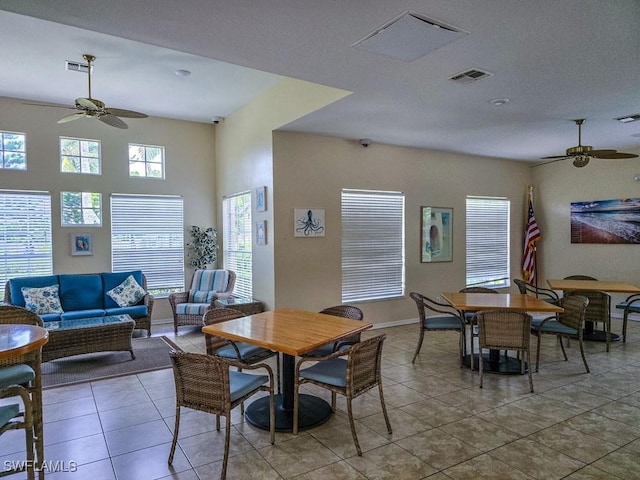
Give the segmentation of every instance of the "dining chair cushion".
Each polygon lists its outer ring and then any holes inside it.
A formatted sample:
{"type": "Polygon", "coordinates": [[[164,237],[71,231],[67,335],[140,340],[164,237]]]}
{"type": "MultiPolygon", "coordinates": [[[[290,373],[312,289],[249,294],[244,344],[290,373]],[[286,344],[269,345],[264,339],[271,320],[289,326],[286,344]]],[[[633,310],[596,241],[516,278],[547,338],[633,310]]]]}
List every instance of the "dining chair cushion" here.
{"type": "MultiPolygon", "coordinates": [[[[244,360],[262,352],[266,349],[258,346],[243,342],[234,342],[240,353],[240,360],[244,360]]],[[[216,351],[216,355],[220,357],[233,359],[237,359],[237,354],[235,349],[231,345],[227,345],[220,348],[216,351]]]]}
{"type": "MultiPolygon", "coordinates": [[[[550,320],[541,327],[544,332],[570,335],[577,335],[577,329],[573,328],[554,320],[550,320]]],[[[537,331],[540,327],[540,322],[536,325],[532,325],[531,329],[537,331]]]]}
{"type": "Polygon", "coordinates": [[[0,406],[0,427],[2,427],[8,423],[12,419],[16,417],[19,413],[19,404],[10,404],[8,405],[0,406]]]}
{"type": "MultiPolygon", "coordinates": [[[[629,312],[638,313],[640,313],[640,302],[636,301],[638,300],[636,299],[635,303],[628,308],[629,312]]],[[[628,306],[630,302],[622,302],[616,305],[617,310],[618,309],[624,309],[628,306]]]]}
{"type": "Polygon", "coordinates": [[[440,329],[449,330],[451,329],[460,328],[460,321],[456,318],[452,316],[436,316],[432,317],[427,317],[423,323],[423,326],[431,330],[440,329]]]}
{"type": "Polygon", "coordinates": [[[240,398],[241,398],[261,385],[269,381],[269,375],[256,375],[241,373],[243,372],[230,371],[229,374],[230,393],[231,403],[240,398]]]}
{"type": "Polygon", "coordinates": [[[339,387],[346,387],[346,382],[347,360],[340,358],[335,358],[328,360],[319,362],[310,367],[300,371],[300,377],[307,379],[312,380],[339,387]]]}
{"type": "MultiPolygon", "coordinates": [[[[326,356],[332,354],[334,351],[334,345],[332,342],[331,344],[327,344],[320,347],[312,351],[305,354],[305,356],[312,356],[317,357],[326,356]]],[[[350,345],[346,345],[347,347],[350,345]]]]}
{"type": "Polygon", "coordinates": [[[31,367],[25,364],[16,364],[6,367],[0,368],[0,388],[4,388],[11,385],[20,385],[29,383],[35,379],[35,372],[31,367]]]}

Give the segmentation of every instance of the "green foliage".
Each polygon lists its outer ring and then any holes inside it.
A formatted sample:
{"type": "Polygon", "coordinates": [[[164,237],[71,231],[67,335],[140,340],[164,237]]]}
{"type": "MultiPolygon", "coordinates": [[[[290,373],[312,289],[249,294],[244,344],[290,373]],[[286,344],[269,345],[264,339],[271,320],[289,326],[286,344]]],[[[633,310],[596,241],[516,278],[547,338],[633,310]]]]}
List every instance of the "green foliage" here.
{"type": "Polygon", "coordinates": [[[216,262],[218,246],[217,239],[217,229],[210,227],[203,230],[197,226],[192,226],[190,232],[191,236],[191,240],[187,245],[187,257],[189,261],[189,265],[197,269],[203,269],[216,262]]]}

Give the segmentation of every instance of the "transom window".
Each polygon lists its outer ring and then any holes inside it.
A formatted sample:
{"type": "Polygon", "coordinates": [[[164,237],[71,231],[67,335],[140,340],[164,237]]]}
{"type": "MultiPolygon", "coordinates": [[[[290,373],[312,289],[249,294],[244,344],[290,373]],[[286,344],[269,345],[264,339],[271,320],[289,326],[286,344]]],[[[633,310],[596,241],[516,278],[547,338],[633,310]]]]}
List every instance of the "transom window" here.
{"type": "Polygon", "coordinates": [[[398,298],[404,295],[405,279],[405,249],[404,232],[405,198],[401,192],[342,190],[342,303],[398,298]]]}
{"type": "Polygon", "coordinates": [[[64,137],[60,137],[60,158],[61,172],[101,175],[101,146],[100,141],[64,137]]]}
{"type": "Polygon", "coordinates": [[[224,268],[234,271],[236,275],[236,282],[234,288],[234,295],[245,297],[252,297],[252,233],[251,192],[244,192],[223,198],[223,254],[224,268]]]}
{"type": "MultiPolygon", "coordinates": [[[[5,285],[8,280],[15,277],[28,276],[50,275],[53,271],[52,253],[51,196],[49,192],[0,190],[0,284],[5,285]]],[[[4,287],[0,291],[0,301],[4,301],[4,287]]]]}
{"type": "Polygon", "coordinates": [[[16,133],[12,132],[0,131],[0,168],[6,169],[25,170],[27,169],[26,160],[26,134],[22,133],[16,133]]]}
{"type": "Polygon", "coordinates": [[[89,192],[61,192],[62,226],[100,226],[102,222],[101,193],[89,192]]]}
{"type": "Polygon", "coordinates": [[[469,196],[466,200],[466,287],[481,286],[493,288],[510,286],[510,231],[509,227],[510,219],[510,201],[502,197],[473,197],[469,196]]]}
{"type": "Polygon", "coordinates": [[[135,144],[129,144],[129,171],[130,177],[164,178],[164,147],[160,146],[154,146],[135,144]]]}

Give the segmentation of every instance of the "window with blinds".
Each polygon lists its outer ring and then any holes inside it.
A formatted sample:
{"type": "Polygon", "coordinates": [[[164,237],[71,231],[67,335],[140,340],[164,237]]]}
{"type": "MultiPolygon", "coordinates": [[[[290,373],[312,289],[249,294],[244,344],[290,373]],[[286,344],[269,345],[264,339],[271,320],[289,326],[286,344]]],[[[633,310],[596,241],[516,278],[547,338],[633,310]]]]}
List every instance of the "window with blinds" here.
{"type": "Polygon", "coordinates": [[[154,295],[161,296],[184,290],[184,241],[183,198],[176,196],[164,196],[111,194],[111,229],[112,271],[117,272],[132,270],[142,270],[146,277],[148,290],[154,295]]]}
{"type": "Polygon", "coordinates": [[[0,190],[0,301],[4,301],[4,286],[8,280],[14,277],[48,275],[53,273],[52,256],[51,197],[49,192],[21,191],[12,191],[0,190]]]}
{"type": "Polygon", "coordinates": [[[510,286],[510,228],[510,202],[507,198],[495,197],[470,197],[466,198],[466,286],[505,287],[510,286]]]}
{"type": "Polygon", "coordinates": [[[349,190],[344,189],[342,193],[341,215],[342,219],[342,302],[346,303],[397,298],[404,295],[404,281],[405,275],[404,220],[405,198],[401,192],[349,190]]]}
{"type": "Polygon", "coordinates": [[[236,272],[236,281],[234,289],[234,296],[245,297],[252,297],[253,293],[252,286],[252,225],[251,202],[251,192],[245,192],[234,195],[228,196],[223,199],[223,256],[224,268],[236,272]]]}

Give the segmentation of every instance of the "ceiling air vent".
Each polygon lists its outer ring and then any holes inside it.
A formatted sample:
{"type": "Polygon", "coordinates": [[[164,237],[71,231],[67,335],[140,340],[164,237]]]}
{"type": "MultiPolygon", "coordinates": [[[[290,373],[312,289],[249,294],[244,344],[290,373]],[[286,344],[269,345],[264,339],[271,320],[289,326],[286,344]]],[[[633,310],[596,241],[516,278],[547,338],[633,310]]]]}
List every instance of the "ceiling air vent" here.
{"type": "Polygon", "coordinates": [[[488,72],[477,69],[470,69],[463,72],[453,75],[449,79],[463,84],[467,84],[475,82],[488,77],[492,76],[493,74],[488,72]]]}
{"type": "Polygon", "coordinates": [[[65,64],[65,69],[68,71],[74,71],[82,73],[87,73],[88,71],[88,64],[80,63],[72,61],[66,61],[65,64]]]}

